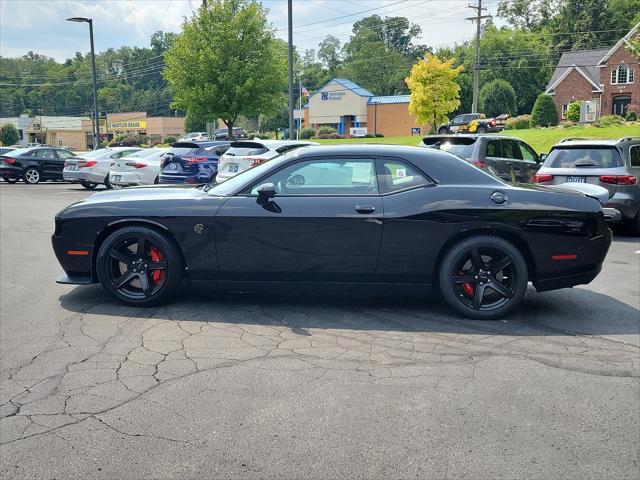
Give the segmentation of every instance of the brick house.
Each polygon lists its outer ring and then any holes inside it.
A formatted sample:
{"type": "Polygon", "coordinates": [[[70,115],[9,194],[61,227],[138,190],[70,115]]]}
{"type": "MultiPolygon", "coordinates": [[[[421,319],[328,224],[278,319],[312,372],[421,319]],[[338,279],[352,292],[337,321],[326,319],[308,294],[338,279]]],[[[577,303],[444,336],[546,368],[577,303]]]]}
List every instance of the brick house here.
{"type": "Polygon", "coordinates": [[[569,102],[581,101],[580,122],[593,122],[603,115],[625,115],[630,110],[640,113],[640,79],[635,78],[640,74],[639,61],[624,49],[629,39],[640,36],[639,23],[611,48],[564,52],[559,61],[545,92],[553,96],[559,118],[564,118],[569,102]]]}

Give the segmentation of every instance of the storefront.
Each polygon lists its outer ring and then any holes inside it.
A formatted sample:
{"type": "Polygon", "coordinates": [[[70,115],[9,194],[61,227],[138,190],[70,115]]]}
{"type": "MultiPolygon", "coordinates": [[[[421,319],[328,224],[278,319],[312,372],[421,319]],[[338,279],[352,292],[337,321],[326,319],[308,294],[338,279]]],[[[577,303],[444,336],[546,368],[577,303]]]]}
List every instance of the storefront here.
{"type": "MultiPolygon", "coordinates": [[[[133,136],[147,138],[156,141],[161,141],[168,136],[179,137],[183,136],[185,132],[184,117],[148,117],[146,112],[125,112],[121,113],[109,113],[104,117],[99,119],[100,127],[100,135],[101,141],[110,141],[119,136],[133,136]]],[[[83,124],[87,138],[87,144],[91,145],[92,128],[91,121],[88,121],[83,124]]]]}
{"type": "Polygon", "coordinates": [[[294,112],[297,127],[318,129],[323,126],[329,126],[335,128],[338,134],[348,137],[353,136],[363,136],[367,134],[381,134],[385,136],[402,136],[427,133],[428,125],[419,125],[414,117],[409,112],[409,95],[383,96],[377,96],[349,80],[335,78],[326,83],[316,92],[310,96],[308,104],[301,110],[294,112]]]}

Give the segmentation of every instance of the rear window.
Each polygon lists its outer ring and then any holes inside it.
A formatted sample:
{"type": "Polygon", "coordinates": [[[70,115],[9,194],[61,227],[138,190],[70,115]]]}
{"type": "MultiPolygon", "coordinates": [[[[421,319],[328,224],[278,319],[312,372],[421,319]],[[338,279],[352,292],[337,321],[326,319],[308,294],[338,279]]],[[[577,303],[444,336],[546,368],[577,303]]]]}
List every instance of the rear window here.
{"type": "Polygon", "coordinates": [[[148,148],[150,149],[145,149],[128,154],[127,157],[139,158],[143,158],[154,155],[155,154],[162,149],[152,148],[148,148]]]}
{"type": "Polygon", "coordinates": [[[246,147],[231,147],[226,151],[225,155],[230,156],[237,156],[239,157],[259,155],[267,152],[269,150],[264,147],[260,148],[246,147]]]}
{"type": "Polygon", "coordinates": [[[567,147],[563,148],[555,148],[550,152],[543,165],[548,168],[615,168],[623,166],[622,160],[617,149],[608,147],[567,147]]]}
{"type": "Polygon", "coordinates": [[[430,138],[426,138],[422,141],[426,146],[448,152],[464,159],[470,159],[473,152],[474,144],[477,139],[472,137],[432,137],[430,138]]]}

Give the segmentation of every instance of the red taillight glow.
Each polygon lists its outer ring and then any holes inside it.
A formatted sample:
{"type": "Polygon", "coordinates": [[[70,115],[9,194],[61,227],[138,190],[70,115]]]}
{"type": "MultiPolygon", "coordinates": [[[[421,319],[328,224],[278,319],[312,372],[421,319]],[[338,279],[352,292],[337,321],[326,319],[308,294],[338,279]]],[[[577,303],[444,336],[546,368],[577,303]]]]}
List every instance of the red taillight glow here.
{"type": "Polygon", "coordinates": [[[493,119],[491,123],[494,127],[497,123],[495,119],[493,119]]]}
{"type": "Polygon", "coordinates": [[[600,182],[609,184],[622,185],[635,185],[638,179],[634,176],[628,175],[605,175],[599,177],[600,182]]]}
{"type": "Polygon", "coordinates": [[[485,161],[481,160],[476,160],[472,162],[472,164],[480,168],[485,168],[487,165],[485,161]]]}
{"type": "Polygon", "coordinates": [[[147,166],[147,164],[140,162],[126,162],[125,165],[133,167],[137,169],[139,168],[143,168],[147,166]]]}
{"type": "Polygon", "coordinates": [[[9,157],[3,157],[2,160],[5,164],[9,164],[11,165],[16,163],[16,159],[9,157]]]}
{"type": "Polygon", "coordinates": [[[83,168],[95,166],[97,163],[97,161],[95,160],[80,160],[82,161],[78,161],[76,165],[77,165],[78,168],[83,168]]]}
{"type": "Polygon", "coordinates": [[[254,167],[263,163],[267,161],[268,160],[267,158],[259,157],[246,157],[246,159],[251,161],[251,167],[254,167]]]}
{"type": "Polygon", "coordinates": [[[550,174],[537,174],[532,177],[532,182],[535,183],[540,183],[552,181],[554,177],[550,174]]]}
{"type": "Polygon", "coordinates": [[[577,255],[575,254],[560,254],[558,255],[554,255],[550,258],[555,261],[562,260],[573,260],[577,259],[577,255]]]}
{"type": "Polygon", "coordinates": [[[186,159],[189,164],[202,163],[207,161],[210,159],[207,157],[190,157],[186,159]]]}

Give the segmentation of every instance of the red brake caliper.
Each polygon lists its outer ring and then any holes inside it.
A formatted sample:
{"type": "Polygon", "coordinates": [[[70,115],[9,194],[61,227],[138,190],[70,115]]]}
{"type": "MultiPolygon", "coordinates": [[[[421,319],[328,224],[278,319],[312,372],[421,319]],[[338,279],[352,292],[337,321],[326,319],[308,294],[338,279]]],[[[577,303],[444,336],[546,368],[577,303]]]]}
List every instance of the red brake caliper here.
{"type": "MultiPolygon", "coordinates": [[[[467,282],[462,284],[462,287],[464,291],[467,296],[472,297],[475,295],[475,285],[467,282]]],[[[463,272],[459,272],[459,275],[463,275],[465,273],[463,272]]]]}
{"type": "MultiPolygon", "coordinates": [[[[159,250],[155,246],[151,246],[150,253],[151,261],[154,262],[162,261],[163,258],[159,250]]],[[[155,284],[158,284],[162,279],[164,274],[163,270],[152,270],[152,278],[155,284]]]]}

